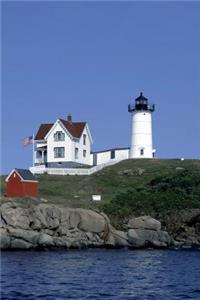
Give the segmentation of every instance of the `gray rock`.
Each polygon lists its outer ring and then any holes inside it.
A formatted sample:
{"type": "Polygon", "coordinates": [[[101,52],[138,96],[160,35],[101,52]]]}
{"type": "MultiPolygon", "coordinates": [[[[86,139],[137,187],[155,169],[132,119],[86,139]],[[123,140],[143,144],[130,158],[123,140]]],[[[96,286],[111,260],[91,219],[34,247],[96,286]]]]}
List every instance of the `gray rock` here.
{"type": "Polygon", "coordinates": [[[128,228],[135,229],[139,229],[156,230],[161,230],[161,223],[157,220],[156,220],[149,216],[141,216],[143,217],[134,218],[130,219],[128,223],[128,228]]]}
{"type": "Polygon", "coordinates": [[[54,242],[52,237],[51,236],[44,233],[41,233],[38,238],[38,241],[37,242],[39,246],[45,247],[49,247],[54,246],[54,242]]]}
{"type": "Polygon", "coordinates": [[[13,238],[21,239],[28,242],[33,244],[37,244],[38,239],[40,234],[36,231],[27,230],[19,229],[15,229],[11,227],[9,227],[8,230],[9,235],[13,238]]]}
{"type": "Polygon", "coordinates": [[[32,221],[30,225],[31,228],[35,230],[39,230],[41,229],[48,228],[48,225],[46,221],[45,214],[44,216],[43,211],[41,211],[39,206],[38,206],[36,207],[35,207],[32,213],[33,214],[32,217],[32,221]]]}
{"type": "Polygon", "coordinates": [[[112,233],[109,233],[109,234],[106,241],[104,241],[104,244],[109,247],[115,247],[116,245],[115,238],[112,233]]]}
{"type": "Polygon", "coordinates": [[[149,241],[149,245],[155,248],[167,248],[168,246],[168,244],[157,240],[152,240],[154,241],[149,241]]]}
{"type": "Polygon", "coordinates": [[[37,221],[38,220],[39,220],[42,228],[54,229],[58,228],[59,224],[60,224],[61,212],[60,208],[57,207],[53,205],[41,204],[36,208],[35,212],[37,221]]]}
{"type": "Polygon", "coordinates": [[[1,215],[0,213],[0,228],[2,228],[6,226],[6,224],[4,220],[1,215]]]}
{"type": "Polygon", "coordinates": [[[77,228],[79,224],[81,219],[79,214],[78,210],[69,210],[69,228],[77,228]]]}
{"type": "MultiPolygon", "coordinates": [[[[42,225],[39,219],[37,219],[34,215],[32,221],[30,224],[30,228],[33,230],[38,230],[42,229],[42,225]]],[[[45,228],[47,226],[46,224],[45,228]]]]}
{"type": "Polygon", "coordinates": [[[13,204],[8,203],[4,203],[3,205],[2,203],[1,209],[2,217],[6,224],[7,224],[13,227],[16,227],[24,229],[29,229],[30,220],[29,215],[28,209],[17,207],[16,206],[13,202],[13,204]]]}
{"type": "Polygon", "coordinates": [[[48,235],[53,236],[57,236],[58,235],[56,231],[54,230],[48,229],[44,229],[42,232],[48,235]]]}
{"type": "Polygon", "coordinates": [[[129,245],[130,243],[131,247],[136,248],[141,248],[145,246],[146,244],[146,243],[145,239],[142,238],[138,236],[137,232],[135,232],[137,231],[133,229],[129,229],[127,234],[129,245]]]}
{"type": "MultiPolygon", "coordinates": [[[[94,246],[95,247],[107,246],[114,247],[126,247],[139,248],[149,246],[159,248],[168,246],[173,243],[168,233],[160,230],[161,226],[160,222],[154,219],[149,216],[145,216],[131,219],[128,224],[128,232],[119,231],[111,226],[109,218],[103,213],[100,214],[91,210],[68,208],[59,207],[54,205],[45,204],[45,203],[29,206],[24,205],[11,201],[2,205],[2,224],[1,247],[5,249],[9,248],[26,249],[37,247],[64,247],[68,248],[73,247],[81,248],[94,246]]],[[[197,243],[196,234],[198,230],[199,219],[197,218],[190,220],[191,228],[187,228],[187,235],[191,238],[187,238],[187,241],[192,244],[197,243]]],[[[179,234],[179,245],[184,237],[184,231],[183,234],[179,234]]]]}
{"type": "Polygon", "coordinates": [[[132,169],[129,169],[121,171],[118,172],[118,175],[135,176],[141,176],[145,171],[145,169],[141,168],[136,168],[132,169]]]}
{"type": "Polygon", "coordinates": [[[79,209],[80,215],[80,222],[78,226],[79,229],[83,231],[99,233],[104,231],[105,230],[106,222],[104,217],[97,213],[93,211],[89,210],[79,209]]]}
{"type": "Polygon", "coordinates": [[[172,244],[172,239],[168,233],[169,232],[163,231],[158,231],[158,237],[159,241],[166,243],[168,246],[172,244]]]}
{"type": "MultiPolygon", "coordinates": [[[[67,229],[70,228],[71,224],[70,223],[70,213],[75,210],[68,208],[62,208],[61,213],[60,224],[61,222],[60,226],[63,226],[67,228],[67,229]]],[[[77,224],[79,222],[79,218],[78,220],[77,224]]],[[[73,224],[73,221],[72,222],[73,224]]]]}
{"type": "Polygon", "coordinates": [[[186,169],[182,167],[181,167],[176,167],[175,169],[179,171],[182,171],[186,169]]]}
{"type": "Polygon", "coordinates": [[[87,239],[88,246],[93,246],[95,247],[104,245],[104,240],[102,240],[98,234],[90,232],[85,232],[85,235],[87,239]]]}
{"type": "Polygon", "coordinates": [[[29,249],[34,247],[34,245],[21,239],[13,238],[15,239],[11,239],[11,248],[16,249],[29,249]]]}
{"type": "Polygon", "coordinates": [[[126,247],[130,245],[128,241],[128,237],[127,232],[125,232],[118,230],[112,230],[112,233],[114,237],[115,241],[115,246],[118,247],[126,247]]]}
{"type": "Polygon", "coordinates": [[[171,239],[167,232],[163,231],[148,230],[142,229],[129,229],[128,232],[128,240],[132,247],[141,248],[146,246],[159,247],[157,248],[167,247],[171,245],[171,239]]]}
{"type": "Polygon", "coordinates": [[[49,229],[54,229],[58,228],[58,227],[60,223],[61,216],[61,212],[60,208],[59,208],[55,206],[49,206],[45,209],[46,217],[46,221],[49,227],[49,229]]]}
{"type": "Polygon", "coordinates": [[[90,232],[85,232],[86,236],[89,241],[91,241],[95,240],[95,237],[94,233],[90,232]]]}
{"type": "Polygon", "coordinates": [[[71,236],[71,232],[66,229],[65,231],[65,228],[61,227],[59,227],[59,228],[56,233],[57,233],[56,236],[62,238],[71,236]]]}
{"type": "Polygon", "coordinates": [[[10,248],[11,242],[10,236],[9,235],[5,229],[1,229],[0,234],[0,247],[1,249],[5,249],[10,248]]]}
{"type": "Polygon", "coordinates": [[[54,237],[53,240],[53,242],[56,247],[62,247],[69,248],[70,245],[69,242],[68,243],[65,239],[57,237],[54,237]]]}

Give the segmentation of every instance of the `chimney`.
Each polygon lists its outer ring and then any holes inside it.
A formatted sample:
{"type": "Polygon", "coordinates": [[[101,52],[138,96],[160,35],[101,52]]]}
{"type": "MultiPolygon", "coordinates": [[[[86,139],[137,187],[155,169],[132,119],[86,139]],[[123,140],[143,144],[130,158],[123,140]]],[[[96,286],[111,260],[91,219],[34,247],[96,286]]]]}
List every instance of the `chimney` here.
{"type": "Polygon", "coordinates": [[[72,116],[73,115],[69,114],[67,116],[67,121],[70,123],[72,123],[72,116]]]}

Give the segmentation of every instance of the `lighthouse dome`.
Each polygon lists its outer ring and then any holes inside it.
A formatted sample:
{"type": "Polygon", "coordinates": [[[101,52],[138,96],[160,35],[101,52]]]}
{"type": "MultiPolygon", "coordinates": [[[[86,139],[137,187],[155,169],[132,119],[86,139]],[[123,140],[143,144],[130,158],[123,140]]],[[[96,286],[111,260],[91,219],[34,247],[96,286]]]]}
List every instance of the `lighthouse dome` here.
{"type": "Polygon", "coordinates": [[[150,104],[148,103],[148,99],[145,97],[144,96],[142,92],[141,92],[139,96],[135,99],[135,103],[134,104],[130,104],[128,107],[128,111],[130,112],[137,111],[143,111],[141,110],[153,112],[155,109],[155,105],[150,104]]]}
{"type": "Polygon", "coordinates": [[[139,96],[140,97],[138,97],[134,100],[137,102],[148,102],[148,100],[145,96],[144,98],[142,91],[139,96]]]}

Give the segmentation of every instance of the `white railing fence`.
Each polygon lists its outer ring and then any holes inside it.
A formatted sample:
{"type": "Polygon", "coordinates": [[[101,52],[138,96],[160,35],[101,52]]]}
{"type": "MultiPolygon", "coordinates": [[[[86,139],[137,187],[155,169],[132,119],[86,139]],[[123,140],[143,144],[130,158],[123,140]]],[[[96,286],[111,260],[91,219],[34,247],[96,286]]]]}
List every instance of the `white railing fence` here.
{"type": "Polygon", "coordinates": [[[89,168],[48,168],[43,165],[41,166],[37,166],[31,167],[29,168],[32,173],[35,174],[42,174],[46,173],[50,175],[90,175],[101,170],[106,167],[109,166],[113,165],[124,159],[119,159],[121,160],[115,160],[99,165],[89,168]]]}

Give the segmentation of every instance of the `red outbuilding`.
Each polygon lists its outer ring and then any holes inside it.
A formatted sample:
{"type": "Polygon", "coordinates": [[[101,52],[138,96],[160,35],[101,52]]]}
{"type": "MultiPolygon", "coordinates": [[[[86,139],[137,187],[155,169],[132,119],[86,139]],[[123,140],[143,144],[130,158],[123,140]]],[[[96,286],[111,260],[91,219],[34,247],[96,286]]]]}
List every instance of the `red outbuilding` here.
{"type": "Polygon", "coordinates": [[[23,197],[27,196],[36,197],[38,196],[38,182],[31,172],[29,170],[23,169],[13,169],[7,177],[6,180],[6,196],[9,197],[23,197]]]}

